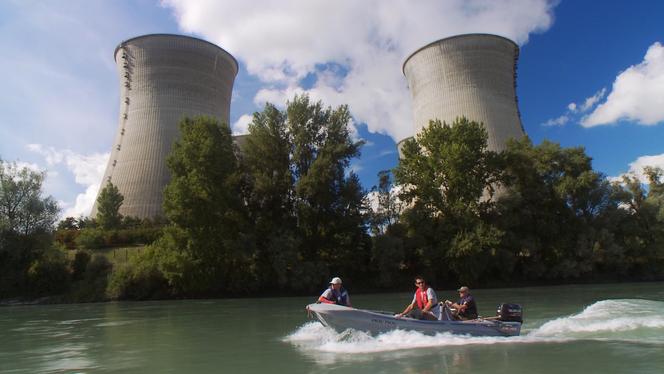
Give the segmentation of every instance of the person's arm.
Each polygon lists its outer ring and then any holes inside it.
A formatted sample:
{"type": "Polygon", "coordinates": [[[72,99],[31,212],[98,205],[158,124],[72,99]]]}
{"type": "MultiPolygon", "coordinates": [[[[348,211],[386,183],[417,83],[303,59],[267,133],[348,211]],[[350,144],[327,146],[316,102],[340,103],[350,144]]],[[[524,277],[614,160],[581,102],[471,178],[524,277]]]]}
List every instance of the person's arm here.
{"type": "Polygon", "coordinates": [[[446,300],[445,303],[447,305],[451,308],[453,308],[460,312],[464,311],[464,310],[468,307],[466,303],[464,302],[460,304],[455,303],[448,300],[446,300]]]}
{"type": "Polygon", "coordinates": [[[434,306],[432,299],[433,300],[437,300],[437,296],[432,288],[428,288],[426,292],[427,292],[427,295],[428,301],[424,308],[423,308],[422,312],[430,312],[430,311],[434,306]]]}
{"type": "Polygon", "coordinates": [[[429,312],[432,307],[432,302],[433,301],[429,300],[423,309],[422,312],[429,312]]]}
{"type": "Polygon", "coordinates": [[[449,300],[445,300],[445,304],[449,307],[455,309],[460,310],[460,309],[462,306],[449,300]]]}
{"type": "Polygon", "coordinates": [[[408,305],[403,312],[398,314],[394,317],[399,318],[400,318],[409,313],[414,307],[414,303],[412,303],[408,305]]]}
{"type": "Polygon", "coordinates": [[[326,289],[321,295],[318,300],[318,302],[329,304],[335,304],[337,300],[333,300],[329,298],[332,296],[332,293],[330,289],[326,289]]]}

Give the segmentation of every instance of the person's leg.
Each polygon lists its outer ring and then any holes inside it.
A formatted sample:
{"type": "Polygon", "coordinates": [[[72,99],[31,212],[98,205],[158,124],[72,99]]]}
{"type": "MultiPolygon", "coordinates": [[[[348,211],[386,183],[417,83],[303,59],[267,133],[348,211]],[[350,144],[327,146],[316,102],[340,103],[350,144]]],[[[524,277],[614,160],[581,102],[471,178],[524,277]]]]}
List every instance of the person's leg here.
{"type": "Polygon", "coordinates": [[[433,313],[429,312],[424,312],[423,314],[422,312],[422,317],[424,317],[420,319],[429,320],[438,320],[438,319],[433,313]]]}
{"type": "Polygon", "coordinates": [[[407,315],[409,318],[418,319],[423,319],[422,312],[420,309],[416,308],[410,311],[407,315]]]}

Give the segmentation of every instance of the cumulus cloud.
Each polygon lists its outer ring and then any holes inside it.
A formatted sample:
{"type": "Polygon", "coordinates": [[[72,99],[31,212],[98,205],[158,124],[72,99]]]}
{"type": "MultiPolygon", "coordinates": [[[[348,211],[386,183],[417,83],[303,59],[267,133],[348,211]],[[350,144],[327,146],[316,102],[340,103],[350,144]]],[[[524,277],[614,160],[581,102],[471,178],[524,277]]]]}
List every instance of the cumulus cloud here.
{"type": "Polygon", "coordinates": [[[77,184],[84,187],[85,191],[76,196],[74,203],[63,201],[60,204],[65,208],[62,217],[73,216],[88,215],[91,210],[101,183],[107,162],[109,157],[109,153],[95,153],[87,155],[80,154],[67,149],[63,150],[58,150],[53,147],[47,147],[40,144],[28,144],[27,149],[42,156],[50,167],[62,164],[74,175],[74,179],[77,184]]]}
{"type": "Polygon", "coordinates": [[[240,116],[236,122],[232,124],[231,128],[233,135],[239,135],[248,134],[248,127],[251,122],[252,122],[253,118],[253,116],[248,114],[243,114],[245,115],[240,116]]]}
{"type": "Polygon", "coordinates": [[[520,44],[526,43],[530,33],[548,30],[553,21],[554,0],[510,0],[498,2],[486,0],[420,1],[416,3],[396,0],[282,1],[221,2],[213,0],[164,0],[163,4],[173,10],[182,31],[199,34],[228,50],[245,64],[249,73],[257,77],[264,84],[253,100],[258,104],[269,101],[278,106],[296,94],[305,93],[330,105],[349,104],[356,121],[366,123],[369,131],[389,134],[397,141],[412,134],[410,103],[405,80],[401,73],[401,65],[408,54],[429,42],[456,34],[478,32],[493,33],[508,37],[520,44]]]}
{"type": "Polygon", "coordinates": [[[593,112],[583,119],[582,126],[589,127],[611,124],[621,120],[627,120],[643,125],[654,125],[664,121],[664,47],[660,42],[655,42],[648,49],[643,61],[636,65],[631,66],[617,76],[611,90],[605,102],[597,106],[593,112]]]}
{"type": "Polygon", "coordinates": [[[660,154],[658,155],[646,155],[638,157],[637,159],[629,164],[629,168],[628,172],[616,177],[610,177],[609,179],[612,181],[622,182],[623,175],[631,176],[636,177],[643,183],[648,183],[648,180],[644,173],[644,168],[648,166],[653,167],[658,167],[664,170],[664,154],[660,154]]]}

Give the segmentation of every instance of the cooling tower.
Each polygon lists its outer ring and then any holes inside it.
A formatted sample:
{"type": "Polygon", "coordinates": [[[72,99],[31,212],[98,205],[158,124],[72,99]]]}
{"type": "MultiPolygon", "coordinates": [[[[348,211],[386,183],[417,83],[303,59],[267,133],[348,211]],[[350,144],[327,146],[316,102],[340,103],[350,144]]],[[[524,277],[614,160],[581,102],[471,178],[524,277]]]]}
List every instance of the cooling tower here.
{"type": "MultiPolygon", "coordinates": [[[[118,128],[101,188],[111,181],[125,198],[119,212],[124,215],[142,218],[154,218],[162,215],[163,190],[171,178],[165,161],[172,145],[179,137],[178,123],[185,116],[205,115],[215,117],[221,122],[228,123],[233,83],[238,70],[237,62],[230,54],[214,44],[195,38],[177,35],[154,34],[137,37],[123,42],[116,48],[114,55],[120,80],[120,115],[118,128]]],[[[91,215],[96,216],[96,202],[91,215]]]]}
{"type": "Polygon", "coordinates": [[[484,123],[488,133],[488,149],[496,151],[504,150],[508,138],[520,138],[525,135],[520,118],[516,94],[516,68],[519,52],[518,46],[512,41],[500,36],[485,34],[468,34],[442,39],[422,47],[407,58],[403,65],[403,72],[407,80],[411,94],[414,117],[414,129],[417,134],[434,118],[450,123],[460,116],[464,116],[470,120],[484,123]]]}

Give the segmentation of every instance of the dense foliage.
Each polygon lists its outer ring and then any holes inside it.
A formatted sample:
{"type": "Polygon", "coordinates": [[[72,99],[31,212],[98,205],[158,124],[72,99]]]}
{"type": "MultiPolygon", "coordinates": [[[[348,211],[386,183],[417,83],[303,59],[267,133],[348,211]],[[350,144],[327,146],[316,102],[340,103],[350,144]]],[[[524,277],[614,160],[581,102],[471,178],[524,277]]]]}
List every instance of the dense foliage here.
{"type": "Polygon", "coordinates": [[[387,255],[394,256],[394,247],[400,248],[402,271],[411,274],[421,272],[442,283],[467,283],[478,285],[523,283],[527,281],[543,281],[651,279],[664,275],[664,193],[661,170],[646,168],[650,183],[646,188],[634,177],[625,176],[620,183],[611,183],[602,175],[592,169],[591,160],[582,148],[565,148],[547,141],[535,147],[528,138],[509,141],[505,151],[498,154],[486,150],[487,133],[480,124],[461,118],[449,125],[435,121],[415,139],[403,145],[403,158],[394,172],[398,183],[403,187],[400,196],[408,205],[398,222],[373,241],[386,247],[387,255]]]}
{"type": "Polygon", "coordinates": [[[253,116],[248,135],[235,144],[228,126],[208,117],[185,119],[180,124],[181,136],[167,159],[172,178],[164,193],[164,218],[152,222],[119,215],[123,197],[111,183],[100,193],[97,218],[66,218],[53,227],[59,209],[51,197],[42,197],[43,174],[0,161],[0,297],[58,295],[61,301],[306,293],[317,292],[331,276],[341,276],[352,290],[409,289],[411,276],[422,273],[437,287],[514,285],[550,282],[663,279],[664,275],[664,172],[655,168],[645,168],[646,182],[629,175],[613,182],[592,169],[592,161],[581,147],[568,148],[546,141],[536,146],[527,138],[511,140],[501,153],[488,150],[485,126],[462,117],[450,124],[434,121],[415,138],[403,144],[401,163],[393,170],[379,172],[377,186],[367,193],[349,166],[363,144],[351,136],[352,119],[347,106],[327,107],[304,96],[297,97],[282,110],[270,104],[253,116]],[[122,261],[101,254],[121,245],[137,249],[122,261]]]}
{"type": "Polygon", "coordinates": [[[53,247],[51,236],[52,227],[57,218],[58,208],[54,199],[50,196],[44,197],[42,193],[42,185],[45,173],[36,172],[26,167],[20,168],[14,163],[8,163],[0,160],[0,298],[39,293],[42,285],[48,286],[45,292],[58,292],[62,284],[60,273],[61,267],[59,250],[53,247]]]}
{"type": "Polygon", "coordinates": [[[109,182],[101,190],[97,199],[98,212],[96,218],[99,226],[105,230],[118,229],[122,222],[122,215],[118,212],[124,200],[124,198],[115,185],[109,182]]]}

